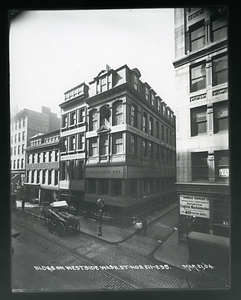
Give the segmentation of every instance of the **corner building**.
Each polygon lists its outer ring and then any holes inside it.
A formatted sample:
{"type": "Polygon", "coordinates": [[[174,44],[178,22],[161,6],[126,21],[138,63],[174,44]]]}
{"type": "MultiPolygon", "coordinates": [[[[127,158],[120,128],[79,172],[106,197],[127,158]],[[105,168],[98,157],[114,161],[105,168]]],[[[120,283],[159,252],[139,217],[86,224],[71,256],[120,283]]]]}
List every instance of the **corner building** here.
{"type": "Polygon", "coordinates": [[[126,65],[114,70],[107,66],[106,70],[102,70],[88,85],[83,84],[72,89],[65,94],[65,101],[60,105],[62,112],[61,145],[61,177],[60,184],[61,194],[83,213],[94,218],[98,218],[97,199],[102,198],[105,203],[103,210],[103,220],[116,225],[128,225],[133,221],[132,217],[150,214],[176,201],[175,190],[175,117],[173,112],[147,83],[143,83],[140,79],[141,75],[138,69],[131,69],[126,65]]]}
{"type": "Polygon", "coordinates": [[[229,119],[228,74],[228,48],[227,25],[227,8],[212,8],[175,8],[175,57],[174,66],[176,71],[177,125],[177,192],[179,207],[179,241],[185,241],[187,235],[191,230],[225,237],[229,237],[229,224],[230,220],[229,205],[229,133],[228,129],[229,119]]]}

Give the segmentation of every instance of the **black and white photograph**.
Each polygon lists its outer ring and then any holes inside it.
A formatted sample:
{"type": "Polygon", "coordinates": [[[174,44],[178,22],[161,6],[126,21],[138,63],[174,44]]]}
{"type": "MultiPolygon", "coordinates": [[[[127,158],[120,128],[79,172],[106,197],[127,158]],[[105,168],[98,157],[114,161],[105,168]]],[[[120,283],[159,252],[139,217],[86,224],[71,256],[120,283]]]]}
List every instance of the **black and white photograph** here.
{"type": "Polygon", "coordinates": [[[231,236],[229,127],[228,50],[228,7],[224,6],[163,8],[42,10],[9,10],[10,173],[11,239],[11,289],[12,293],[36,292],[168,291],[213,290],[228,291],[231,287],[231,236]]]}

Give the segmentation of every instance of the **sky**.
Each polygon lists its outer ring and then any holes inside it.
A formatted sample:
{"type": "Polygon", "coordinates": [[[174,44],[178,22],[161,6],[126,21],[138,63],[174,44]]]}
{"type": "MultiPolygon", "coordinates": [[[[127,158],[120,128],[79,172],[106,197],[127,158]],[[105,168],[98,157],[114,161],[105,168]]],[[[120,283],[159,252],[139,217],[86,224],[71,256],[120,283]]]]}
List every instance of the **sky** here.
{"type": "Polygon", "coordinates": [[[141,73],[141,81],[148,83],[171,109],[175,112],[175,71],[172,63],[174,59],[174,9],[160,9],[85,10],[41,11],[24,11],[12,20],[10,25],[9,48],[10,70],[10,105],[12,114],[25,108],[41,112],[41,105],[48,107],[60,117],[60,103],[64,102],[64,93],[68,90],[83,82],[89,84],[98,73],[109,65],[113,70],[127,64],[130,69],[138,68],[141,73]]]}

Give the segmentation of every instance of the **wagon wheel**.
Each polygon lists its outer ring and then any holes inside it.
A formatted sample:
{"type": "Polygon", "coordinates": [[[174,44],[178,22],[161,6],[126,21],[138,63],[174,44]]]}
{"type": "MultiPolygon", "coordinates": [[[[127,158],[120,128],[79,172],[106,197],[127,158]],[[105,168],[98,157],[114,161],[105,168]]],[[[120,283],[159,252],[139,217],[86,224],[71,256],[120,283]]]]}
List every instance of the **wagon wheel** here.
{"type": "Polygon", "coordinates": [[[63,237],[64,237],[66,229],[65,228],[64,224],[60,222],[57,226],[57,232],[58,236],[62,238],[63,237]]]}
{"type": "Polygon", "coordinates": [[[52,221],[50,220],[49,219],[47,225],[48,223],[48,229],[50,233],[53,233],[54,231],[54,225],[52,221]]]}
{"type": "Polygon", "coordinates": [[[78,222],[75,226],[74,228],[79,231],[80,231],[80,223],[78,222]]]}

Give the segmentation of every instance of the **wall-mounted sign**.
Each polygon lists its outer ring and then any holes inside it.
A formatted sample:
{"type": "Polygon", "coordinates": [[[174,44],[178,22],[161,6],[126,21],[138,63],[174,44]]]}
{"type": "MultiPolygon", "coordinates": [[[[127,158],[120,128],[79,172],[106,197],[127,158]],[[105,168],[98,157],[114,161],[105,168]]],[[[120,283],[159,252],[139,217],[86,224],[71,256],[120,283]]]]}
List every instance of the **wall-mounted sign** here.
{"type": "Polygon", "coordinates": [[[180,195],[180,214],[183,215],[199,217],[204,218],[209,218],[210,216],[210,207],[209,198],[207,197],[198,196],[188,195],[180,195]]]}
{"type": "Polygon", "coordinates": [[[229,169],[227,168],[223,168],[225,169],[219,169],[219,176],[222,177],[229,177],[229,169]]]}
{"type": "Polygon", "coordinates": [[[199,100],[207,98],[206,97],[206,93],[198,95],[197,95],[190,98],[190,102],[196,101],[199,100]]]}
{"type": "Polygon", "coordinates": [[[229,88],[224,88],[222,89],[216,90],[212,92],[212,96],[214,96],[222,94],[227,93],[228,89],[229,88]]]}
{"type": "Polygon", "coordinates": [[[86,178],[123,178],[123,167],[99,167],[97,168],[86,168],[86,178]]]}

